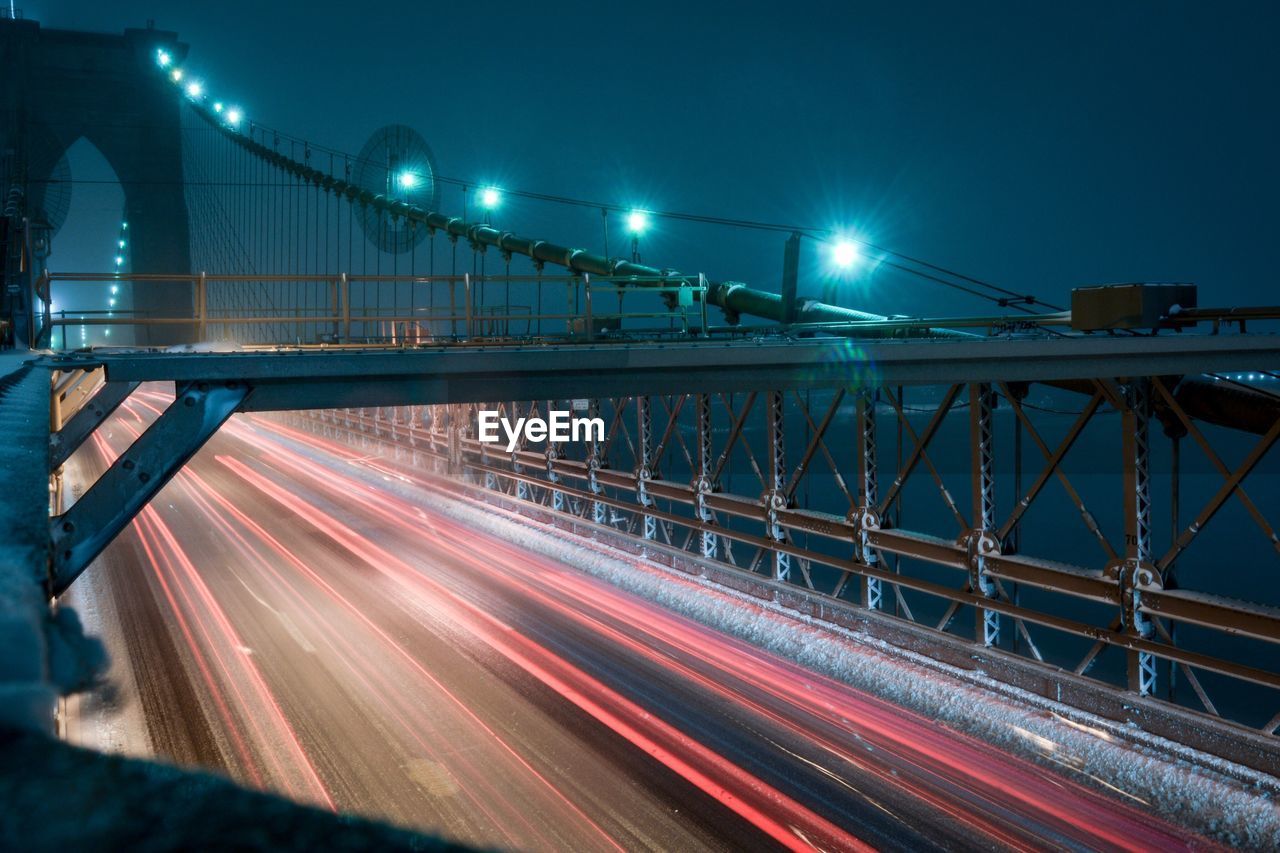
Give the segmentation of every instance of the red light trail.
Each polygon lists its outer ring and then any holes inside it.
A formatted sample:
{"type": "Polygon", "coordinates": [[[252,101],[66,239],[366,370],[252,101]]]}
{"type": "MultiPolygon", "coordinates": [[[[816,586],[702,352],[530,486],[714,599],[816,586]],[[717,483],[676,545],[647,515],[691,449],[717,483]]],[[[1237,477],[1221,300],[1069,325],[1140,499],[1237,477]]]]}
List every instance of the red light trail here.
{"type": "MultiPolygon", "coordinates": [[[[834,681],[456,519],[433,505],[459,499],[417,472],[377,458],[354,462],[352,449],[265,419],[237,417],[144,511],[132,528],[137,546],[113,544],[110,571],[144,570],[167,641],[177,645],[204,702],[194,710],[216,734],[217,753],[199,757],[247,783],[332,808],[357,809],[478,843],[542,849],[742,844],[764,838],[790,849],[913,848],[943,841],[1021,849],[1049,845],[1131,850],[1188,846],[1189,836],[1149,814],[887,702],[834,681]],[[369,477],[395,478],[401,489],[379,489],[369,477]]],[[[137,434],[168,399],[144,390],[109,423],[120,440],[137,434]]],[[[95,436],[96,466],[109,462],[123,441],[95,436]]],[[[669,578],[692,595],[723,595],[687,579],[669,578]]],[[[637,571],[657,571],[620,554],[637,571]]]]}

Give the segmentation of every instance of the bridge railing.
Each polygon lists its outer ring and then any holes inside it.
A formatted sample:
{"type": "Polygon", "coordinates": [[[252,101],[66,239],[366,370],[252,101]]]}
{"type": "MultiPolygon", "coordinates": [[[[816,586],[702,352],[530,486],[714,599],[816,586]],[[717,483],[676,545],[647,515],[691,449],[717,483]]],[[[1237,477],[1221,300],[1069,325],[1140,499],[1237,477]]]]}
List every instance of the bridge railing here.
{"type": "Polygon", "coordinates": [[[700,275],[603,277],[587,274],[554,276],[416,275],[284,275],[47,273],[44,281],[53,302],[64,307],[50,315],[49,324],[63,332],[52,343],[70,349],[76,338],[65,333],[68,327],[142,329],[158,326],[189,326],[196,340],[257,344],[375,344],[408,345],[543,339],[592,341],[612,336],[637,337],[705,335],[707,279],[700,275]],[[143,283],[191,290],[191,310],[178,316],[159,315],[133,304],[130,286],[143,283]],[[67,303],[95,306],[69,311],[67,303]]]}
{"type": "Polygon", "coordinates": [[[1102,377],[1075,387],[975,382],[933,386],[884,386],[858,374],[849,386],[803,391],[761,390],[742,394],[699,394],[331,411],[311,422],[322,432],[359,441],[381,439],[407,455],[435,459],[440,471],[563,516],[797,587],[807,595],[879,612],[1152,697],[1158,697],[1273,734],[1280,725],[1280,601],[1264,579],[1274,568],[1277,461],[1267,453],[1280,438],[1280,421],[1271,414],[1256,428],[1225,429],[1192,416],[1202,382],[1237,385],[1271,413],[1277,403],[1266,383],[1247,386],[1235,377],[1102,377]],[[606,422],[603,440],[522,442],[514,451],[478,440],[477,408],[494,409],[512,421],[571,406],[606,422]]]}

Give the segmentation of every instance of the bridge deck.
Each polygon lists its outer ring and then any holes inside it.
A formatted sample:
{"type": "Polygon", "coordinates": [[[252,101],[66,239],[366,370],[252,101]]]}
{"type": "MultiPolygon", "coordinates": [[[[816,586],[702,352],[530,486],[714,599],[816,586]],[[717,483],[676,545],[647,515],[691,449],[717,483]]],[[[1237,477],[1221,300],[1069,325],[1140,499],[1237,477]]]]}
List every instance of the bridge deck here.
{"type": "Polygon", "coordinates": [[[108,381],[246,381],[254,388],[242,411],[259,411],[421,403],[482,402],[504,399],[560,399],[615,395],[745,391],[762,387],[795,388],[854,384],[932,384],[962,382],[1060,381],[1108,376],[1171,375],[1257,370],[1273,363],[1280,350],[1280,335],[1231,335],[884,341],[822,340],[604,345],[518,346],[457,346],[416,349],[289,349],[229,353],[109,352],[64,356],[60,362],[78,366],[104,364],[108,381]]]}

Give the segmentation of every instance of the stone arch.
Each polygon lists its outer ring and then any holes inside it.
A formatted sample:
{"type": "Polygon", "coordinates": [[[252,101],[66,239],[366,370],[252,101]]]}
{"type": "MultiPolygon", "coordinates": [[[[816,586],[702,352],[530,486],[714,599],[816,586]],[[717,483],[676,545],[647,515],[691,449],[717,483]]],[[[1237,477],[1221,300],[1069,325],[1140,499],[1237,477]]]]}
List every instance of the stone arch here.
{"type": "MultiPolygon", "coordinates": [[[[176,59],[185,56],[186,47],[176,42],[176,34],[149,29],[131,29],[117,35],[43,29],[34,21],[0,21],[0,75],[10,83],[0,88],[0,150],[17,150],[29,140],[57,140],[61,153],[82,137],[98,149],[114,171],[125,193],[125,214],[135,234],[131,256],[133,272],[189,274],[191,265],[189,214],[184,196],[180,97],[155,65],[156,50],[164,46],[176,59]]],[[[191,316],[192,286],[178,282],[151,282],[134,288],[135,301],[158,316],[191,316]]],[[[172,343],[190,339],[193,329],[183,326],[157,327],[145,339],[151,343],[172,343]]],[[[36,181],[48,176],[32,174],[29,178],[36,181]]]]}

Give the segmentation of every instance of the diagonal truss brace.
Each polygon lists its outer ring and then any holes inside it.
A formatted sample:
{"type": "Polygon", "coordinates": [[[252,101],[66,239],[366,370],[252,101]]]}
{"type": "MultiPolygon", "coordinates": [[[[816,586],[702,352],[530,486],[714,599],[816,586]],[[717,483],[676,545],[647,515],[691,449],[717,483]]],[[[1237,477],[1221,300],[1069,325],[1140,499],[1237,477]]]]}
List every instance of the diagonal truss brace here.
{"type": "Polygon", "coordinates": [[[132,393],[141,383],[136,381],[104,382],[101,387],[87,403],[55,433],[50,433],[50,470],[55,471],[64,464],[81,445],[132,393]]]}
{"type": "Polygon", "coordinates": [[[204,444],[243,402],[250,390],[245,383],[228,381],[220,383],[194,383],[180,387],[172,404],[111,466],[68,511],[50,519],[53,556],[50,569],[50,594],[59,596],[204,444]]]}

